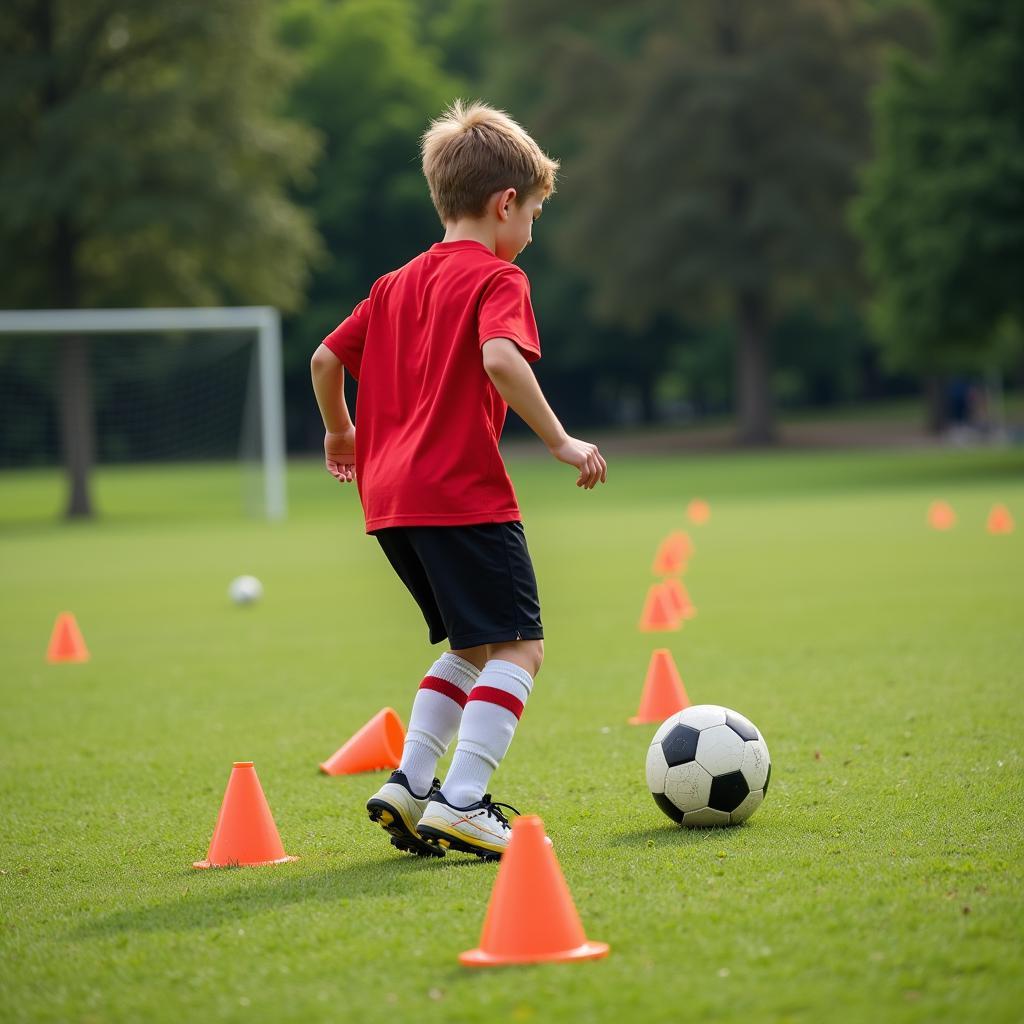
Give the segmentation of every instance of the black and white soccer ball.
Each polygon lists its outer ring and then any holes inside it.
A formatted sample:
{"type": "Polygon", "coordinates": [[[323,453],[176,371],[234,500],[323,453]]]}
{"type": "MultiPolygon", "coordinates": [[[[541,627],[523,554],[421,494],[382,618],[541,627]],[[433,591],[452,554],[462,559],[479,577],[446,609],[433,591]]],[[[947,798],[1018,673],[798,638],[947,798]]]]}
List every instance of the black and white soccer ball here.
{"type": "Polygon", "coordinates": [[[696,705],[670,716],[657,730],[647,754],[646,775],[650,790],[659,808],[673,820],[685,826],[710,826],[736,824],[748,818],[761,803],[768,788],[771,770],[769,751],[762,735],[748,719],[734,711],[717,705],[696,705]]]}

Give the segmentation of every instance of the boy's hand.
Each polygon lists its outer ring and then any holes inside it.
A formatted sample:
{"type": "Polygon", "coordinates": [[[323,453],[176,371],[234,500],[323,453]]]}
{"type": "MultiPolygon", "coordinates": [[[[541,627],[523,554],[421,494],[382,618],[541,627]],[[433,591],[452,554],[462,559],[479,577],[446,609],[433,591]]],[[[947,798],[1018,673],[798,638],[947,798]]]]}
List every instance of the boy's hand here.
{"type": "Polygon", "coordinates": [[[598,482],[605,483],[607,476],[607,464],[596,445],[567,436],[563,442],[550,448],[552,454],[557,460],[576,467],[581,473],[576,483],[579,488],[592,489],[598,482]]]}
{"type": "Polygon", "coordinates": [[[340,432],[326,432],[324,440],[325,461],[327,470],[341,483],[353,482],[355,478],[355,430],[353,426],[340,432]]]}

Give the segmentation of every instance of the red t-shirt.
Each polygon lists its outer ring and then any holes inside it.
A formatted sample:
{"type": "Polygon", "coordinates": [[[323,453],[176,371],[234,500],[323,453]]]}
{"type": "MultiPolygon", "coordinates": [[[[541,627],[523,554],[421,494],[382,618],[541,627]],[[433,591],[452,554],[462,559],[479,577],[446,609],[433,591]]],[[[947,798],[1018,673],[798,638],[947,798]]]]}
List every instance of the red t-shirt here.
{"type": "Polygon", "coordinates": [[[476,241],[438,243],[403,267],[375,281],[368,297],[323,341],[359,382],[356,410],[356,474],[368,532],[395,526],[444,526],[513,521],[521,519],[516,497],[497,446],[508,408],[483,369],[481,345],[494,338],[512,339],[531,363],[540,357],[540,344],[525,273],[476,241]]]}

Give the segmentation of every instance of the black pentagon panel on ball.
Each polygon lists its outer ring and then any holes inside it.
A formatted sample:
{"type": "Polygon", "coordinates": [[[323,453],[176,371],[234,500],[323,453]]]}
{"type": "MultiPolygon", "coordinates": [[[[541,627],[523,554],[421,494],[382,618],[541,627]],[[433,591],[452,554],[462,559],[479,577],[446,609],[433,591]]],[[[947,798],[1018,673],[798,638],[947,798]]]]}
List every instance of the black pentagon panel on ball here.
{"type": "Polygon", "coordinates": [[[662,741],[662,749],[668,766],[672,767],[693,761],[695,757],[700,731],[691,727],[677,724],[665,737],[662,741]]]}
{"type": "Polygon", "coordinates": [[[749,794],[750,790],[746,779],[740,771],[734,771],[714,778],[711,787],[708,807],[725,812],[731,812],[737,808],[749,794]]]}
{"type": "Polygon", "coordinates": [[[659,808],[669,817],[677,823],[682,823],[684,812],[675,805],[671,801],[664,793],[659,794],[652,794],[655,801],[659,808]]]}
{"type": "Polygon", "coordinates": [[[765,780],[762,789],[763,794],[767,794],[771,773],[771,764],[769,764],[765,780]]]}
{"type": "Polygon", "coordinates": [[[753,741],[758,739],[758,734],[756,728],[750,723],[739,716],[729,711],[726,711],[726,724],[745,741],[753,741]]]}

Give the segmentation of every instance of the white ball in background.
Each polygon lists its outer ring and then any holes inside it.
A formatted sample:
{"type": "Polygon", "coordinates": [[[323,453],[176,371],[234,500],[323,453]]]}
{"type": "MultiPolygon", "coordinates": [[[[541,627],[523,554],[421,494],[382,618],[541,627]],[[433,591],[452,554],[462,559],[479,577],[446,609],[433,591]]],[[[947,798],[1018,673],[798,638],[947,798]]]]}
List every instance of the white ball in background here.
{"type": "Polygon", "coordinates": [[[234,579],[229,586],[229,596],[236,605],[247,605],[255,603],[262,597],[263,587],[261,583],[256,577],[249,575],[243,575],[234,579]]]}

